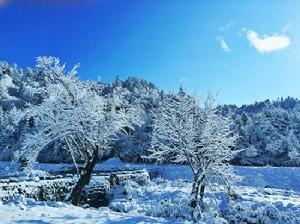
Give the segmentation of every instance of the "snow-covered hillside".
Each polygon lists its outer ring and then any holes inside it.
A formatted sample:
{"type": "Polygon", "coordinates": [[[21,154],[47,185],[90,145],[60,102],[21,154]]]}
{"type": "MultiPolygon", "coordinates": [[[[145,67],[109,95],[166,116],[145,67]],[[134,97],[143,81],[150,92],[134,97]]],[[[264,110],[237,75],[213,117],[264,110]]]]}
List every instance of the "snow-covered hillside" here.
{"type": "MultiPolygon", "coordinates": [[[[242,165],[269,165],[282,166],[300,166],[300,160],[300,100],[290,97],[274,101],[267,100],[240,107],[233,105],[221,105],[217,108],[221,114],[233,114],[234,123],[233,128],[240,136],[236,144],[236,149],[247,149],[235,156],[231,163],[242,165]]],[[[21,119],[19,114],[28,109],[28,105],[39,105],[49,94],[48,87],[57,82],[58,77],[54,75],[53,68],[63,70],[64,66],[59,64],[59,60],[49,57],[54,63],[43,66],[39,58],[36,67],[21,69],[0,60],[0,160],[10,161],[15,157],[14,152],[19,150],[23,145],[27,135],[36,131],[38,118],[32,114],[32,118],[21,119]]],[[[133,121],[134,130],[130,130],[129,135],[119,135],[113,145],[113,156],[118,156],[127,161],[142,161],[142,156],[147,155],[151,144],[153,116],[161,106],[159,102],[165,98],[175,102],[179,95],[185,91],[181,88],[178,92],[168,93],[159,90],[153,83],[134,77],[129,77],[125,82],[116,77],[115,82],[110,83],[78,81],[76,88],[80,86],[92,86],[92,91],[88,98],[94,103],[96,97],[108,97],[117,93],[121,107],[128,108],[137,108],[142,110],[141,123],[137,124],[133,121]]],[[[72,158],[66,149],[66,145],[58,141],[49,145],[39,153],[38,158],[39,162],[72,162],[72,158]]],[[[83,113],[84,107],[79,110],[83,113]]],[[[62,71],[65,75],[67,71],[62,71]]],[[[140,116],[135,113],[135,117],[140,116]]],[[[82,159],[79,155],[78,160],[82,159]]]]}

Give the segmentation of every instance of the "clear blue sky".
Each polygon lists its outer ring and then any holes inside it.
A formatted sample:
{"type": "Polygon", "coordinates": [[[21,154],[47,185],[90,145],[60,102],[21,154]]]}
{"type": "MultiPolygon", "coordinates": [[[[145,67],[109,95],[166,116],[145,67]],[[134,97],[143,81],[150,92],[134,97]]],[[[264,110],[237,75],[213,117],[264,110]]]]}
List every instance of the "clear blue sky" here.
{"type": "Polygon", "coordinates": [[[113,81],[117,73],[123,78],[134,75],[153,82],[161,89],[177,89],[181,84],[191,92],[203,93],[208,90],[219,91],[219,99],[221,103],[230,103],[243,104],[265,99],[290,96],[300,97],[300,1],[254,0],[202,1],[150,0],[84,0],[0,0],[0,59],[23,66],[34,66],[34,57],[42,55],[57,56],[70,65],[80,62],[81,66],[79,72],[82,79],[97,79],[100,75],[103,81],[113,81]]]}

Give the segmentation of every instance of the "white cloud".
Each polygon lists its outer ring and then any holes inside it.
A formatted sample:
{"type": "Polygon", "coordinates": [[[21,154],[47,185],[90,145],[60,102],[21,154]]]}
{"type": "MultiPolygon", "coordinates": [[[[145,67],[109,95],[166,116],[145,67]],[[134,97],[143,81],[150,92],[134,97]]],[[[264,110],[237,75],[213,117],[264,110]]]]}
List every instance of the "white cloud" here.
{"type": "Polygon", "coordinates": [[[216,36],[216,40],[220,43],[220,45],[224,51],[228,53],[231,52],[231,49],[224,39],[223,37],[219,36],[217,38],[216,36]]]}
{"type": "Polygon", "coordinates": [[[249,30],[247,32],[247,37],[251,45],[257,50],[261,53],[267,53],[276,51],[281,50],[287,48],[290,44],[291,43],[290,39],[287,35],[283,34],[280,35],[278,34],[259,36],[255,31],[249,30]]]}

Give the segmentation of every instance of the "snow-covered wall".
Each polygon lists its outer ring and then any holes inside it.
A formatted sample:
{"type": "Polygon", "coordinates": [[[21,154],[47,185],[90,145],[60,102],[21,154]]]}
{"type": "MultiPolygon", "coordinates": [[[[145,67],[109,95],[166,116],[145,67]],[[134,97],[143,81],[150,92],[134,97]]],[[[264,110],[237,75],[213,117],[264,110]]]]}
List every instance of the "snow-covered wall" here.
{"type": "MultiPolygon", "coordinates": [[[[69,193],[76,182],[77,176],[67,175],[66,176],[58,175],[54,176],[36,177],[30,180],[21,178],[13,177],[6,179],[0,179],[0,200],[9,200],[13,199],[19,195],[23,195],[26,197],[41,201],[63,201],[68,193],[69,193]]],[[[108,205],[108,197],[110,189],[115,185],[121,184],[128,180],[132,180],[142,184],[149,180],[149,173],[145,170],[137,170],[135,171],[130,171],[114,172],[92,176],[91,180],[88,186],[86,186],[82,194],[81,201],[82,204],[89,204],[90,206],[97,207],[108,205]]]]}

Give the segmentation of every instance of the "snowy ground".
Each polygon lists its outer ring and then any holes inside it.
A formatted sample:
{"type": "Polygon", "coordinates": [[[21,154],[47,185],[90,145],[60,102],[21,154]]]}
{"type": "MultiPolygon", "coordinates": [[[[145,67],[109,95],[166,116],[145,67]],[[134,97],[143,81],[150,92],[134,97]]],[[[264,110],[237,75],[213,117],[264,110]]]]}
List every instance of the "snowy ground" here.
{"type": "Polygon", "coordinates": [[[51,204],[28,201],[17,200],[15,201],[4,205],[0,205],[0,224],[9,224],[13,223],[24,224],[34,223],[39,224],[62,223],[73,224],[95,223],[108,224],[115,224],[113,223],[125,224],[129,223],[134,224],[148,224],[153,223],[170,224],[174,222],[161,218],[156,218],[143,216],[138,214],[132,214],[120,213],[114,212],[107,208],[93,209],[85,209],[78,207],[62,203],[49,203],[51,204]]]}
{"type": "MultiPolygon", "coordinates": [[[[85,209],[61,203],[50,203],[46,204],[39,202],[29,202],[21,200],[0,205],[0,223],[120,223],[181,223],[186,219],[190,219],[189,215],[188,198],[191,189],[191,185],[190,181],[192,177],[191,171],[187,166],[173,165],[125,164],[116,159],[112,159],[96,166],[96,170],[101,171],[115,169],[139,169],[144,168],[149,170],[153,176],[160,177],[154,180],[145,186],[139,186],[134,183],[128,183],[126,186],[118,187],[112,191],[112,201],[110,205],[111,210],[107,208],[102,208],[98,210],[89,209],[85,209]],[[113,212],[112,210],[124,212],[113,212]]],[[[236,191],[239,196],[236,204],[234,208],[230,210],[232,215],[227,216],[228,219],[233,220],[237,223],[241,223],[245,222],[252,223],[300,223],[300,204],[300,168],[295,168],[253,167],[235,167],[234,171],[244,179],[237,183],[236,191]]],[[[227,202],[222,195],[216,193],[217,187],[213,187],[208,193],[207,202],[211,207],[216,206],[222,208],[222,204],[227,202]],[[212,202],[211,195],[215,196],[212,202]]],[[[9,173],[15,175],[19,164],[4,163],[0,163],[0,175],[5,176],[9,173]]],[[[61,165],[37,164],[35,167],[47,172],[57,171],[59,169],[69,168],[73,165],[59,164],[61,165]]],[[[212,221],[206,221],[206,223],[212,223],[212,221]]],[[[215,223],[222,223],[218,221],[215,223]]]]}

